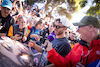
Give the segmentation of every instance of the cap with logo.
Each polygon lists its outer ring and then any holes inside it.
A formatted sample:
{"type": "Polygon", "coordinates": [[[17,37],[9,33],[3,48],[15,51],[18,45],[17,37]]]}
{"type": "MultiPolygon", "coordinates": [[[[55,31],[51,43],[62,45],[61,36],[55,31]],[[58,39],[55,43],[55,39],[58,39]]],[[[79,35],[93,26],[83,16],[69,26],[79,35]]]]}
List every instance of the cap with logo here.
{"type": "Polygon", "coordinates": [[[69,20],[64,16],[60,17],[58,17],[56,18],[56,22],[58,22],[62,24],[63,26],[68,27],[69,27],[69,20]]]}
{"type": "Polygon", "coordinates": [[[2,7],[5,7],[10,9],[11,11],[12,7],[12,2],[9,0],[4,0],[2,3],[2,7]]]}
{"type": "Polygon", "coordinates": [[[90,16],[87,16],[83,17],[83,19],[78,23],[73,23],[74,26],[83,26],[88,25],[92,25],[96,28],[100,29],[100,23],[96,17],[90,16]]]}

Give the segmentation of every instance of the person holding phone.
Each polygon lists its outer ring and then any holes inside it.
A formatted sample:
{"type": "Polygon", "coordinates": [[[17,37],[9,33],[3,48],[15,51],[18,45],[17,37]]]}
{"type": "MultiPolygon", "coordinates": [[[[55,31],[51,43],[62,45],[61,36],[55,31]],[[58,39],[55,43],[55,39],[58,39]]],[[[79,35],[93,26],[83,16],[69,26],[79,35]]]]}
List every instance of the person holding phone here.
{"type": "Polygon", "coordinates": [[[27,21],[25,16],[21,16],[17,19],[19,19],[18,22],[18,24],[13,24],[15,25],[10,26],[8,34],[9,38],[10,37],[14,40],[20,40],[20,42],[25,42],[26,41],[28,36],[29,36],[30,30],[29,31],[26,25],[27,21]]]}

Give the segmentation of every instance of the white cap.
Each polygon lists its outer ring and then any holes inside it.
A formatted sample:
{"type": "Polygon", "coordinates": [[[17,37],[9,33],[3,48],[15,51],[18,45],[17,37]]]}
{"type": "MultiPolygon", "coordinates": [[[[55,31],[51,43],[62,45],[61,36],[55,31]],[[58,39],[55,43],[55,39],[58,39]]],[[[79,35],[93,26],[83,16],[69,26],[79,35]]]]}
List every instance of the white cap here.
{"type": "Polygon", "coordinates": [[[57,17],[56,20],[56,22],[58,22],[67,27],[69,27],[70,22],[69,22],[68,18],[64,17],[66,16],[60,16],[62,17],[57,17]],[[60,20],[57,20],[58,19],[60,20]]]}

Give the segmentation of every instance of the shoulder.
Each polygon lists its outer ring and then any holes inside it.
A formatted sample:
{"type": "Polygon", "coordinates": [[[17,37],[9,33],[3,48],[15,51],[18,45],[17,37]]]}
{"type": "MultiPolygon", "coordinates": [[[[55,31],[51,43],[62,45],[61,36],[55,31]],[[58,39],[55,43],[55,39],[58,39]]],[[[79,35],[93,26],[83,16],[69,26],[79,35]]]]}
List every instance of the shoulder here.
{"type": "Polygon", "coordinates": [[[15,21],[13,17],[9,15],[8,16],[7,18],[11,21],[10,22],[11,24],[15,24],[15,21]]]}
{"type": "Polygon", "coordinates": [[[31,28],[31,30],[36,29],[34,26],[31,28]]]}
{"type": "Polygon", "coordinates": [[[14,24],[11,26],[15,27],[20,26],[18,24],[14,24]]]}
{"type": "Polygon", "coordinates": [[[77,43],[77,45],[76,43],[72,49],[73,52],[74,50],[77,51],[81,51],[83,47],[80,43],[77,43]]]}
{"type": "Polygon", "coordinates": [[[65,37],[62,39],[62,42],[67,43],[69,43],[68,39],[65,37]]]}

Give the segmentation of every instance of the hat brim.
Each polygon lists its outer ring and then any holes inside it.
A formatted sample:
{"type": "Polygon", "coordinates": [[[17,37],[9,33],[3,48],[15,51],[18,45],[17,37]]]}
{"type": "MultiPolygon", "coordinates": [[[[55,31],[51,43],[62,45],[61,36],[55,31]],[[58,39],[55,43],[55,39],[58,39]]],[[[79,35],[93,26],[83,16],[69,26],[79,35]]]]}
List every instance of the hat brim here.
{"type": "Polygon", "coordinates": [[[73,23],[74,26],[81,26],[86,25],[80,22],[78,23],[73,23]]]}
{"type": "Polygon", "coordinates": [[[7,5],[2,5],[2,7],[5,7],[11,10],[13,9],[7,5]]]}

